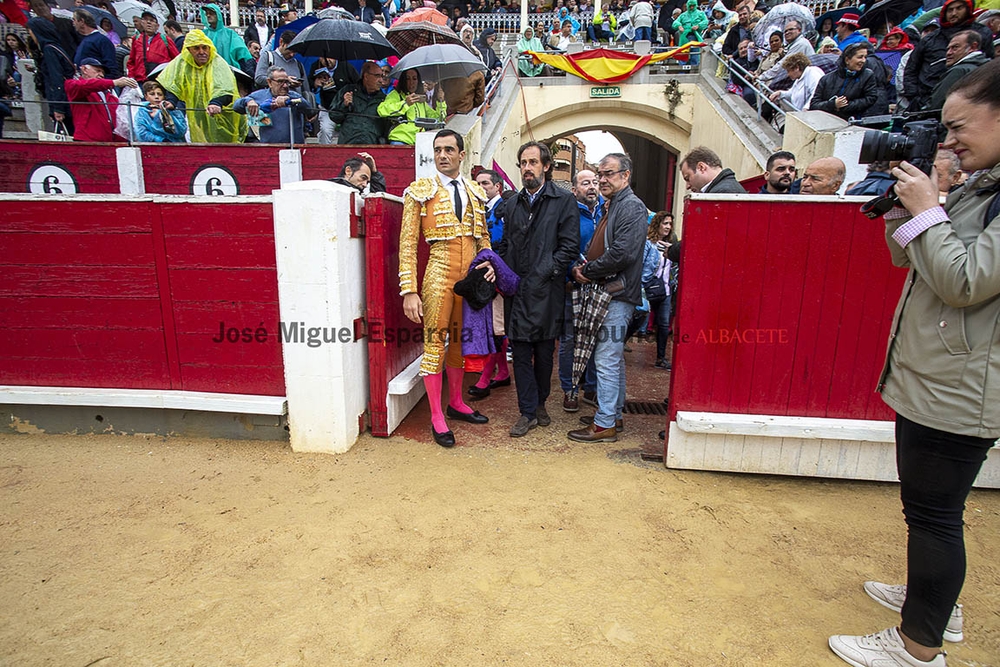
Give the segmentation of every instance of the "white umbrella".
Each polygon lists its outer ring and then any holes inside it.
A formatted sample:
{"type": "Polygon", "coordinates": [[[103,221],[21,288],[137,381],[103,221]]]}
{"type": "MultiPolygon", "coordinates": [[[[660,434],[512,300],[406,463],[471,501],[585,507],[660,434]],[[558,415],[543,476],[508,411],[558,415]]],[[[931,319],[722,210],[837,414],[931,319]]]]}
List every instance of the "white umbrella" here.
{"type": "Polygon", "coordinates": [[[416,69],[425,81],[441,81],[446,79],[467,77],[477,71],[484,71],[486,68],[481,59],[471,53],[468,49],[463,46],[452,44],[433,44],[417,48],[401,58],[390,73],[390,78],[396,78],[401,72],[412,69],[416,69]]]}
{"type": "Polygon", "coordinates": [[[159,12],[148,5],[137,0],[121,0],[112,3],[119,19],[129,27],[133,26],[133,18],[141,18],[142,12],[150,12],[156,15],[161,28],[166,19],[159,12]]]}
{"type": "Polygon", "coordinates": [[[791,20],[798,20],[801,26],[803,34],[815,28],[815,17],[810,9],[802,5],[792,2],[777,5],[762,18],[754,28],[752,34],[754,41],[758,46],[766,47],[771,33],[776,28],[782,33],[786,23],[791,20]]]}

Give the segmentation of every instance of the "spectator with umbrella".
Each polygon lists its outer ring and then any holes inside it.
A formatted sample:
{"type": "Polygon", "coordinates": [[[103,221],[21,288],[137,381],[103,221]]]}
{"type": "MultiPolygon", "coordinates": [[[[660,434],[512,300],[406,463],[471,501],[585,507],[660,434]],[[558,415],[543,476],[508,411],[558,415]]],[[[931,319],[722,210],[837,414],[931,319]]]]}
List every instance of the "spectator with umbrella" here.
{"type": "Polygon", "coordinates": [[[94,16],[89,12],[83,9],[77,9],[73,14],[73,25],[76,30],[83,38],[78,47],[74,59],[74,64],[79,67],[85,59],[92,58],[99,61],[103,69],[109,76],[116,78],[119,74],[115,54],[114,46],[107,36],[99,31],[94,16]]]}
{"type": "Polygon", "coordinates": [[[374,144],[385,143],[386,138],[385,123],[378,113],[379,105],[386,99],[380,88],[382,74],[381,69],[374,61],[366,61],[362,68],[360,84],[349,84],[340,91],[329,113],[331,119],[340,125],[339,144],[374,144]]]}
{"type": "Polygon", "coordinates": [[[316,109],[299,93],[291,89],[292,79],[285,70],[277,66],[271,66],[267,73],[267,88],[255,91],[235,102],[232,109],[237,113],[247,115],[251,129],[258,128],[260,143],[304,143],[304,127],[305,121],[314,119],[317,114],[316,109]]]}
{"type": "Polygon", "coordinates": [[[389,143],[395,145],[414,145],[417,132],[422,130],[416,126],[416,118],[444,120],[448,111],[440,85],[435,93],[436,98],[433,106],[427,103],[423,82],[418,70],[412,69],[400,73],[394,88],[378,107],[378,114],[389,119],[393,124],[388,136],[389,143]]]}

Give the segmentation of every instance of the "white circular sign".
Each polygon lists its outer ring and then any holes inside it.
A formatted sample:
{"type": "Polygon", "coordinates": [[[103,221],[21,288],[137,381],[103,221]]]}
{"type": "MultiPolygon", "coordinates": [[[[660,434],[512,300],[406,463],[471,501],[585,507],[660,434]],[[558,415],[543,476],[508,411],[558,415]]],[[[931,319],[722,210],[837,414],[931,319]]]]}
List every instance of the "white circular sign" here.
{"type": "Polygon", "coordinates": [[[28,181],[28,192],[38,194],[78,194],[77,184],[71,173],[60,165],[53,163],[43,163],[35,166],[29,174],[28,181]]]}
{"type": "Polygon", "coordinates": [[[234,175],[224,167],[216,165],[207,165],[200,168],[194,175],[191,181],[191,194],[198,196],[234,196],[239,194],[239,186],[234,175]]]}

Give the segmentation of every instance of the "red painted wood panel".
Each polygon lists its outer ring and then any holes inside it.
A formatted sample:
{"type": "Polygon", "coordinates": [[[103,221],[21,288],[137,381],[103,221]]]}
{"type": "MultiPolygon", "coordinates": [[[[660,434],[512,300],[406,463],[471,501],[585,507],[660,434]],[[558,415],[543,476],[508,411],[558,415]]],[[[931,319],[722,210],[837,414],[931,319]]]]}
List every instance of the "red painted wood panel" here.
{"type": "Polygon", "coordinates": [[[192,181],[199,170],[212,166],[224,167],[232,176],[238,187],[238,195],[270,195],[272,191],[280,187],[279,160],[280,145],[252,144],[218,145],[159,144],[144,144],[140,146],[146,192],[161,194],[187,194],[207,195],[203,188],[197,191],[192,191],[192,181]]]}
{"type": "Polygon", "coordinates": [[[159,300],[155,298],[117,298],[94,296],[78,297],[10,296],[0,296],[0,311],[2,315],[4,328],[17,329],[74,327],[78,328],[119,329],[147,329],[158,330],[162,328],[159,300]]]}
{"type": "MultiPolygon", "coordinates": [[[[402,307],[402,298],[399,294],[399,236],[403,204],[379,198],[370,198],[365,201],[366,249],[367,273],[366,277],[369,366],[369,411],[372,435],[389,437],[386,401],[388,382],[423,353],[422,343],[413,342],[412,331],[418,326],[406,319],[402,307]],[[401,343],[399,334],[405,330],[407,341],[401,343]]],[[[428,250],[426,243],[420,243],[418,267],[425,265],[428,250]]]]}
{"type": "Polygon", "coordinates": [[[308,145],[303,151],[303,179],[308,180],[330,180],[338,175],[345,160],[357,156],[359,151],[368,152],[376,162],[376,167],[385,176],[388,192],[401,197],[403,192],[415,178],[415,152],[413,146],[344,146],[334,145],[328,146],[308,145]]]}
{"type": "Polygon", "coordinates": [[[179,205],[142,202],[39,201],[11,203],[0,212],[0,245],[5,251],[0,259],[0,313],[0,384],[172,389],[251,394],[284,395],[284,385],[278,322],[277,285],[270,204],[223,204],[217,200],[179,205]],[[269,331],[263,342],[215,343],[222,320],[230,326],[257,328],[263,322],[269,331]]]}
{"type": "Polygon", "coordinates": [[[62,265],[71,257],[77,266],[96,266],[109,267],[136,266],[153,267],[151,234],[104,234],[96,227],[91,233],[81,234],[58,233],[42,235],[24,232],[2,233],[4,252],[0,253],[0,265],[62,265]]]}
{"type": "Polygon", "coordinates": [[[906,272],[891,265],[884,243],[884,226],[861,215],[855,203],[756,202],[747,198],[731,202],[688,201],[686,208],[680,280],[681,285],[671,384],[671,418],[680,410],[772,415],[891,420],[893,415],[874,392],[893,312],[906,272]],[[775,344],[748,343],[745,335],[732,335],[755,327],[759,335],[777,337],[775,344]]]}
{"type": "Polygon", "coordinates": [[[121,145],[70,142],[62,143],[26,141],[0,140],[0,154],[4,155],[0,163],[0,191],[21,193],[28,192],[28,179],[33,169],[43,164],[53,164],[65,170],[75,180],[77,193],[86,194],[120,193],[115,150],[121,145]]]}

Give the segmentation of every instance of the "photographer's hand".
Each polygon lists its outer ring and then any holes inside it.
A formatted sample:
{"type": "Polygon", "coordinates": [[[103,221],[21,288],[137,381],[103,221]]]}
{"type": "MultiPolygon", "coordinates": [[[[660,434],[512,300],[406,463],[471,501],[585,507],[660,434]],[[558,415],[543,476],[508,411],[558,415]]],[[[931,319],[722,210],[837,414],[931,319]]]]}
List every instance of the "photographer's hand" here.
{"type": "Polygon", "coordinates": [[[939,196],[936,169],[932,169],[930,177],[908,162],[905,161],[891,171],[892,176],[897,179],[894,189],[904,207],[914,216],[918,215],[939,205],[939,196]]]}

